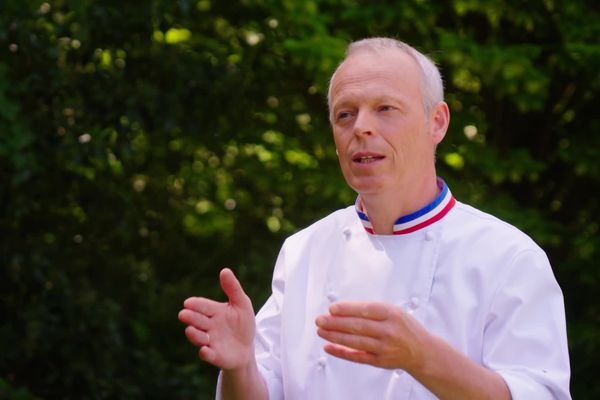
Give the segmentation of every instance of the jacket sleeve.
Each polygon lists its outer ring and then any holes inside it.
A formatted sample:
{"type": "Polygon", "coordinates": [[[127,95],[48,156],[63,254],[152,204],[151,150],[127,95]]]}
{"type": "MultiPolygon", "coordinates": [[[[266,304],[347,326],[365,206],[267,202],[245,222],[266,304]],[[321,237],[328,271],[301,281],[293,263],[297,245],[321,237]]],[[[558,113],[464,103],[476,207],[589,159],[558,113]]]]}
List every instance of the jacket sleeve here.
{"type": "Polygon", "coordinates": [[[540,248],[524,250],[515,256],[512,263],[505,268],[499,276],[498,285],[485,326],[483,349],[483,362],[485,366],[499,373],[504,378],[514,400],[572,399],[569,393],[569,382],[570,372],[563,296],[544,252],[540,248]]]}

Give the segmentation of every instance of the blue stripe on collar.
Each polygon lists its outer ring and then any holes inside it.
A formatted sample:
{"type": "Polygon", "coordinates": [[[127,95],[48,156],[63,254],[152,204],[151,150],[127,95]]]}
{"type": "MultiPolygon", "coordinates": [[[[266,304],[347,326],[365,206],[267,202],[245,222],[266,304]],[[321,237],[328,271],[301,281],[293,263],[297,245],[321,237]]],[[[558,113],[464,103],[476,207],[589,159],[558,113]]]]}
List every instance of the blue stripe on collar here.
{"type": "MultiPolygon", "coordinates": [[[[397,219],[393,228],[393,234],[398,235],[410,233],[423,228],[432,224],[444,217],[450,210],[455,205],[456,201],[452,195],[447,185],[442,179],[438,177],[437,182],[440,193],[431,203],[417,211],[397,219]]],[[[366,231],[374,235],[373,227],[369,220],[366,212],[360,209],[360,196],[358,196],[355,205],[356,211],[366,231]]]]}

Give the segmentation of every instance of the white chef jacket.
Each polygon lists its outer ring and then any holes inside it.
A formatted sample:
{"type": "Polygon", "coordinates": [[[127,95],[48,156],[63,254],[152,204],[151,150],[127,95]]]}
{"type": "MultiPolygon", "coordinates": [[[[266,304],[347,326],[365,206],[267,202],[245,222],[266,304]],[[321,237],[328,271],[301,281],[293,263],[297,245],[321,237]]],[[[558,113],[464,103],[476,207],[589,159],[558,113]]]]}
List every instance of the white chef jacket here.
{"type": "Polygon", "coordinates": [[[331,400],[372,399],[376,400],[435,399],[434,395],[403,370],[389,370],[342,360],[323,352],[325,341],[317,336],[315,320],[318,315],[326,314],[331,303],[340,300],[382,301],[400,306],[410,313],[430,332],[444,339],[475,362],[497,372],[505,379],[514,400],[569,399],[569,367],[563,297],[544,252],[526,235],[511,225],[465,204],[456,202],[442,218],[428,226],[403,235],[376,235],[366,232],[354,206],[337,211],[287,239],[280,252],[274,271],[271,296],[256,316],[257,329],[255,343],[257,363],[268,388],[270,400],[331,400]]]}

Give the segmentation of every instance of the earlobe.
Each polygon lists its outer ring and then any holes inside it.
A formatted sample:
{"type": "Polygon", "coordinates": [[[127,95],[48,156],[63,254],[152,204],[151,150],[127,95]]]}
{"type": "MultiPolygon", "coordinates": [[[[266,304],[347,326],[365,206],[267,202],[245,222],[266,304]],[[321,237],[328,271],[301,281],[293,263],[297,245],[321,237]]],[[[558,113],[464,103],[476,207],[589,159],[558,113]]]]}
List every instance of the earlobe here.
{"type": "Polygon", "coordinates": [[[442,141],[447,131],[449,125],[450,119],[450,114],[448,104],[442,101],[436,105],[432,111],[431,118],[431,132],[435,143],[438,144],[442,141]]]}

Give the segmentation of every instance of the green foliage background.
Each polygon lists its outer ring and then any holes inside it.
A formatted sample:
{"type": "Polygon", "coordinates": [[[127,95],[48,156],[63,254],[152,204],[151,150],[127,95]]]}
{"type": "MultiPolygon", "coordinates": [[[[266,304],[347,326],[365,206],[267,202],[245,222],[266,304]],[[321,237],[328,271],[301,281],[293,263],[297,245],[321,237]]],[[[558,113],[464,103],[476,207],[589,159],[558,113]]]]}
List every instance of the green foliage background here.
{"type": "Polygon", "coordinates": [[[529,233],[547,250],[566,299],[572,367],[572,394],[579,399],[600,398],[597,372],[600,340],[599,268],[598,203],[600,124],[597,108],[600,83],[600,13],[595,0],[478,1],[474,0],[427,1],[291,0],[178,1],[0,0],[0,399],[207,399],[213,397],[216,369],[201,363],[176,317],[183,300],[191,294],[222,298],[216,279],[222,265],[235,268],[257,308],[268,296],[273,263],[283,238],[354,199],[339,172],[328,125],[325,98],[328,77],[343,56],[347,41],[375,35],[395,36],[413,44],[436,59],[445,75],[448,101],[453,112],[450,131],[439,151],[439,173],[448,181],[457,198],[500,216],[529,233]]]}

